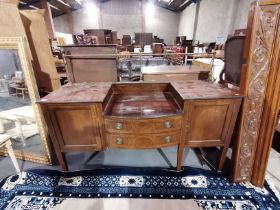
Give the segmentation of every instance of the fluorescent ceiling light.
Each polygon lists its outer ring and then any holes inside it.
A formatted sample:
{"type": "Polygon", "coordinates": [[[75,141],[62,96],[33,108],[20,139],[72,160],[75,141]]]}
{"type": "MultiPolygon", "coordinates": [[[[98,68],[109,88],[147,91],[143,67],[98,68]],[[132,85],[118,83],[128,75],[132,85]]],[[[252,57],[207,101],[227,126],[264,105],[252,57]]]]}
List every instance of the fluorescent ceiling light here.
{"type": "Polygon", "coordinates": [[[172,3],[173,3],[174,0],[170,0],[168,6],[172,3]]]}
{"type": "Polygon", "coordinates": [[[29,5],[29,7],[35,9],[39,9],[39,8],[32,5],[29,5]]]}
{"type": "Polygon", "coordinates": [[[179,8],[183,7],[186,3],[190,2],[194,2],[191,0],[185,0],[179,7],[179,8]]]}
{"type": "Polygon", "coordinates": [[[57,1],[66,6],[71,8],[71,6],[63,1],[61,0],[57,0],[57,1]]]}
{"type": "Polygon", "coordinates": [[[99,9],[95,3],[89,0],[85,1],[84,1],[83,5],[85,13],[89,16],[97,18],[97,16],[99,13],[99,9]]]}
{"type": "Polygon", "coordinates": [[[151,3],[147,3],[145,9],[145,14],[148,16],[153,16],[155,12],[155,5],[154,4],[150,2],[151,3]]]}
{"type": "Polygon", "coordinates": [[[54,10],[62,11],[60,9],[51,4],[49,4],[51,8],[56,9],[54,10]]]}

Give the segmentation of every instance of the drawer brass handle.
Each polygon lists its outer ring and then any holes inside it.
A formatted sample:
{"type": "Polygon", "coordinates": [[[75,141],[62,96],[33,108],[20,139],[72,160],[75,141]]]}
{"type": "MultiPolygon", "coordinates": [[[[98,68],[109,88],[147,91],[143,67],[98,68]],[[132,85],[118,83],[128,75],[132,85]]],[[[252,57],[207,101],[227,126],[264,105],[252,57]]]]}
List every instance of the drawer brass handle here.
{"type": "Polygon", "coordinates": [[[166,136],[165,138],[165,142],[168,143],[170,143],[172,139],[172,137],[170,136],[166,136]]]}
{"type": "Polygon", "coordinates": [[[115,127],[118,131],[119,130],[123,129],[123,124],[121,123],[116,123],[115,127]]]}
{"type": "Polygon", "coordinates": [[[121,145],[123,144],[123,139],[121,138],[117,138],[116,140],[116,144],[121,145]]]}
{"type": "Polygon", "coordinates": [[[173,126],[171,121],[167,121],[164,123],[166,129],[167,128],[172,128],[172,126],[173,126]]]}

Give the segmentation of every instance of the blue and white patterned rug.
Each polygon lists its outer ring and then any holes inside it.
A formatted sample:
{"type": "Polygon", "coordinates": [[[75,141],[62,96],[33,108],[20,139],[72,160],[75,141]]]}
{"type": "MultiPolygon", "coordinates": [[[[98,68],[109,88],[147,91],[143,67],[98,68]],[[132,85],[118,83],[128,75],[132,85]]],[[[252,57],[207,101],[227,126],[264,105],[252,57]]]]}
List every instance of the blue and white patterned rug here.
{"type": "Polygon", "coordinates": [[[209,210],[213,209],[232,210],[255,210],[259,209],[264,210],[280,210],[280,202],[279,193],[266,181],[264,189],[257,188],[248,183],[236,184],[232,184],[225,178],[219,174],[201,169],[189,168],[181,172],[161,169],[119,169],[107,168],[88,171],[70,172],[66,173],[49,170],[35,170],[24,172],[18,175],[11,176],[7,178],[0,183],[0,209],[41,209],[48,210],[60,205],[68,199],[73,198],[83,199],[108,198],[136,198],[159,199],[194,199],[201,208],[209,210]]]}

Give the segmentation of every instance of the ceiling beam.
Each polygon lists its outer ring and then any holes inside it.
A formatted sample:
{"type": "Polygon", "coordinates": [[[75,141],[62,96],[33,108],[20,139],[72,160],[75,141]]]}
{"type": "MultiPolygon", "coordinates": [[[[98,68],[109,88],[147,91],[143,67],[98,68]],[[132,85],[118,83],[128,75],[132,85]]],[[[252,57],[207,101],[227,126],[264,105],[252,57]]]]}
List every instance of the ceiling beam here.
{"type": "Polygon", "coordinates": [[[63,7],[70,8],[72,7],[67,3],[63,2],[65,1],[59,0],[50,0],[49,2],[53,5],[55,6],[58,5],[57,7],[59,6],[63,7]]]}
{"type": "Polygon", "coordinates": [[[27,2],[21,1],[20,0],[20,4],[18,6],[19,9],[26,9],[31,8],[33,7],[29,7],[40,2],[40,0],[32,0],[27,2]]]}
{"type": "Polygon", "coordinates": [[[196,3],[196,0],[186,0],[185,2],[181,4],[178,8],[178,12],[181,12],[182,11],[193,3],[196,3]]]}
{"type": "Polygon", "coordinates": [[[174,1],[175,0],[171,0],[168,4],[169,7],[174,1]]]}
{"type": "Polygon", "coordinates": [[[178,12],[170,7],[166,6],[165,6],[161,4],[158,4],[156,5],[162,8],[166,9],[173,12],[178,12]]]}
{"type": "Polygon", "coordinates": [[[66,3],[61,0],[50,0],[49,3],[59,9],[64,12],[71,11],[72,9],[71,5],[70,5],[66,3]]]}

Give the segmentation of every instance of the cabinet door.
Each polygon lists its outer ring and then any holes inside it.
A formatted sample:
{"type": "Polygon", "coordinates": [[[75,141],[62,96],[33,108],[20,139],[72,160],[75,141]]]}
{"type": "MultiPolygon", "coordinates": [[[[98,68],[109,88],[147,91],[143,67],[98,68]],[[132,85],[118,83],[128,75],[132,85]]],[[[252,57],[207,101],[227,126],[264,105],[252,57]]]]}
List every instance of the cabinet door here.
{"type": "Polygon", "coordinates": [[[101,148],[100,124],[98,115],[97,110],[95,105],[55,105],[50,107],[49,105],[48,110],[50,118],[55,135],[55,137],[59,144],[62,151],[85,151],[100,150],[101,148]]]}
{"type": "Polygon", "coordinates": [[[186,120],[185,125],[186,129],[185,140],[187,146],[193,147],[202,146],[200,147],[223,146],[231,137],[232,133],[238,113],[241,100],[239,99],[220,99],[218,100],[201,100],[190,102],[186,102],[185,106],[186,120]]]}

